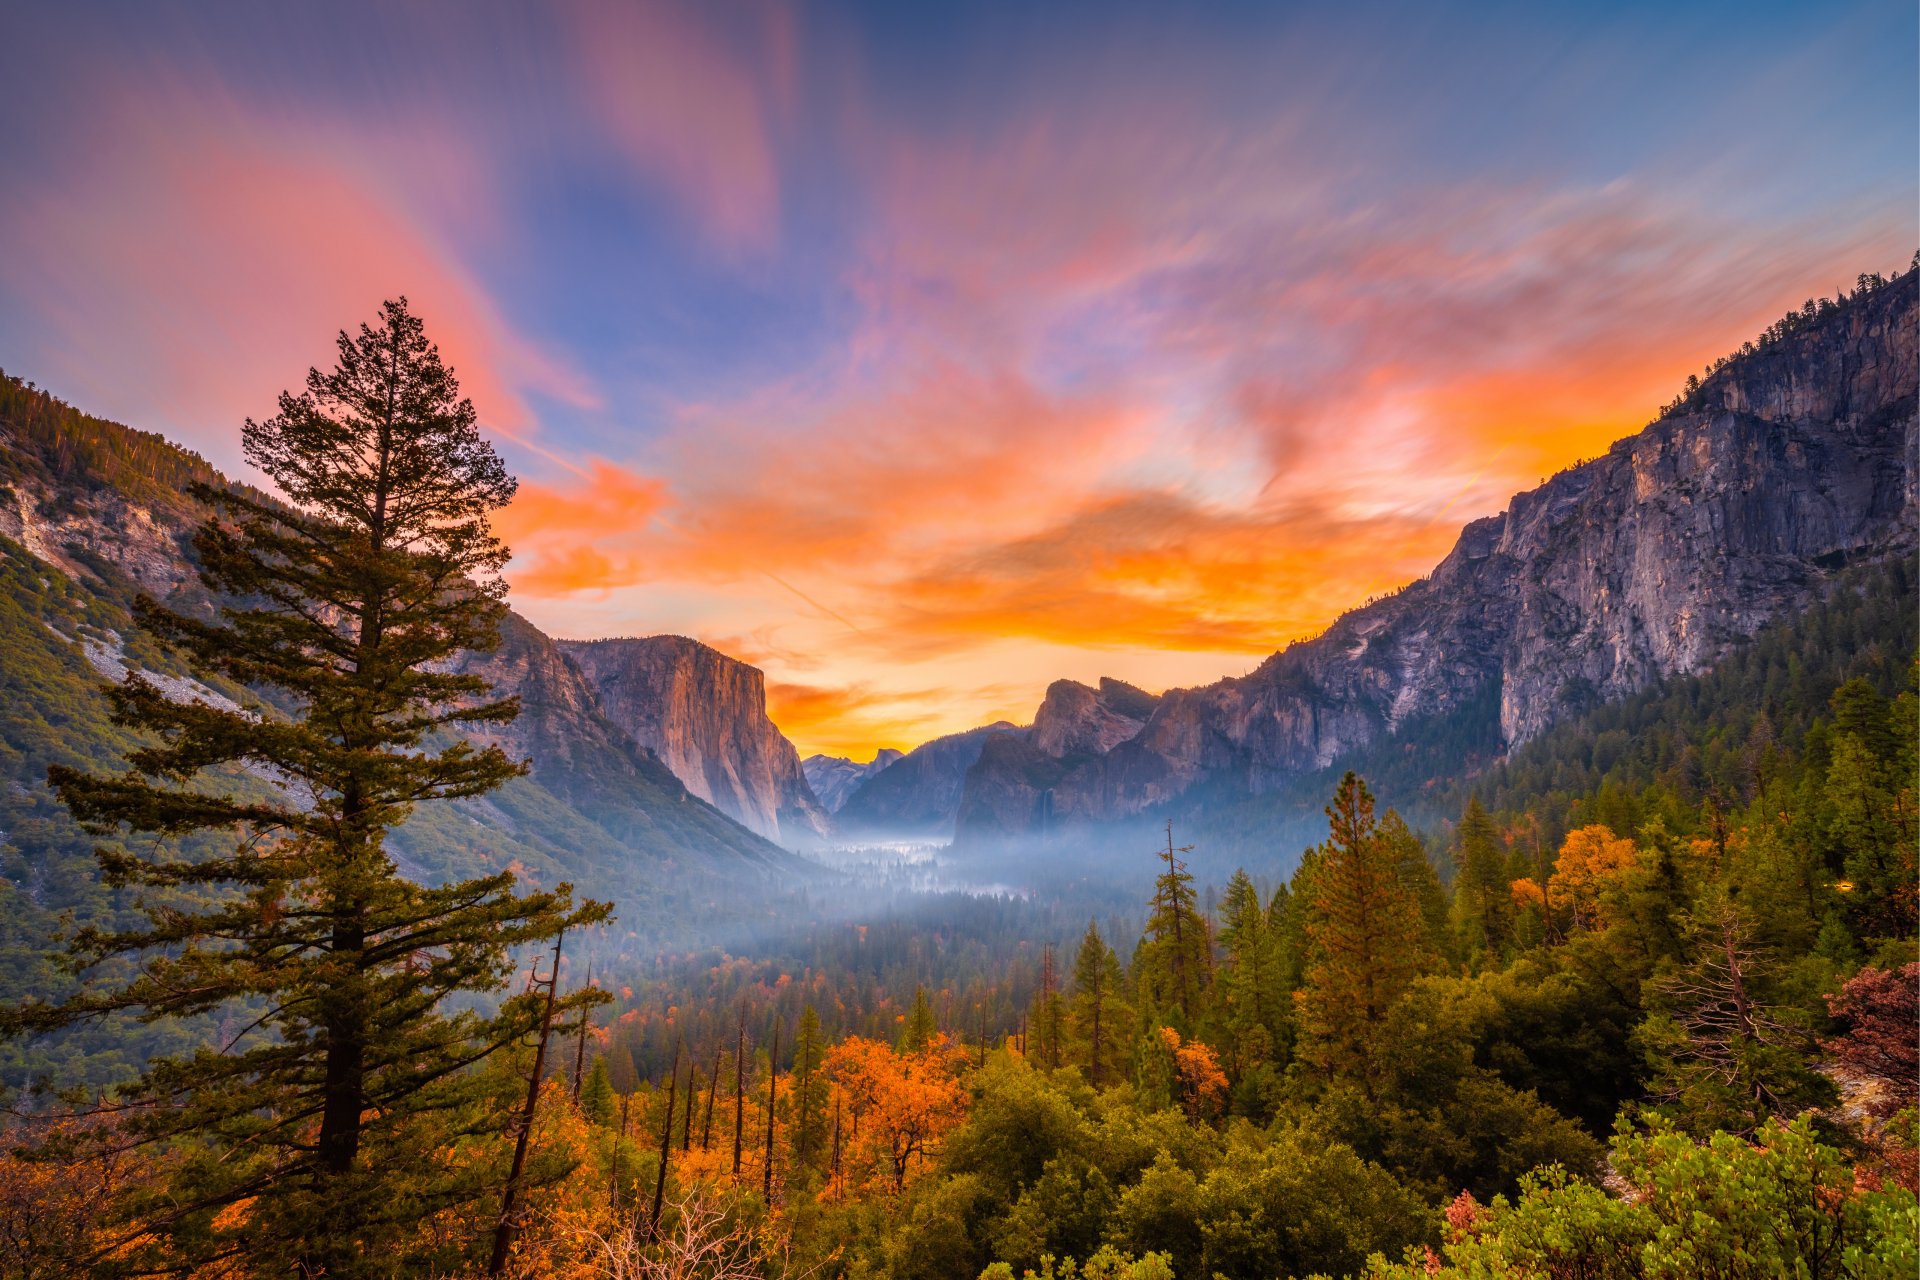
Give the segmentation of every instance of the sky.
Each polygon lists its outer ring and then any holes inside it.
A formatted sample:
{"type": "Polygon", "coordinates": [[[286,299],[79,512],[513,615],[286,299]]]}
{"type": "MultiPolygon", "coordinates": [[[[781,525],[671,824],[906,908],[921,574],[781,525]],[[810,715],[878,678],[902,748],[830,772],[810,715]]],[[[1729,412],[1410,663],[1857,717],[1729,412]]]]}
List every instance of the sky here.
{"type": "Polygon", "coordinates": [[[1644,425],[1686,377],[1806,299],[1905,264],[1920,241],[1915,9],[1911,0],[1792,4],[831,4],[31,4],[0,0],[0,364],[92,412],[166,434],[240,476],[239,425],[330,357],[333,335],[405,294],[437,340],[522,487],[502,517],[514,607],[559,637],[689,634],[766,670],[771,715],[802,750],[867,756],[996,719],[1027,721],[1049,681],[1117,676],[1156,691],[1229,676],[1433,567],[1463,524],[1644,425]]]}

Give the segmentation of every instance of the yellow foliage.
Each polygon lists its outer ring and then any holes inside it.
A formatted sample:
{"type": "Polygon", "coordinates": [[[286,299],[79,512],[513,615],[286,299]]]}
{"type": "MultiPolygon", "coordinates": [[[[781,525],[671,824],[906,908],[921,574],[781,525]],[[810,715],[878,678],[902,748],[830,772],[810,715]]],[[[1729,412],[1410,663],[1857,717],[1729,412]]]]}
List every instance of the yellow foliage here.
{"type": "Polygon", "coordinates": [[[871,1186],[888,1193],[899,1193],[951,1129],[964,1119],[967,1096],[957,1077],[961,1057],[942,1036],[923,1053],[901,1054],[883,1042],[856,1037],[840,1042],[826,1056],[824,1066],[835,1104],[845,1116],[839,1187],[871,1186]]]}
{"type": "Polygon", "coordinates": [[[1570,909],[1574,928],[1596,928],[1611,922],[1603,918],[1603,892],[1617,879],[1637,865],[1637,849],[1631,840],[1616,836],[1607,826],[1595,824],[1570,831],[1562,846],[1548,886],[1548,894],[1553,902],[1566,905],[1570,909]]]}

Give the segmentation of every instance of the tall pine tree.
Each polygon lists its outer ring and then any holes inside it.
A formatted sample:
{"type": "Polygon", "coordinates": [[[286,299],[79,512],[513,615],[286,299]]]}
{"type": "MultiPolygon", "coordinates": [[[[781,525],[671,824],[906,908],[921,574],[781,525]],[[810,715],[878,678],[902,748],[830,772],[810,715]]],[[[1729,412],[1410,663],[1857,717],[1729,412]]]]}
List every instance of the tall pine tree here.
{"type": "Polygon", "coordinates": [[[792,1070],[793,1090],[792,1154],[795,1170],[808,1169],[824,1156],[830,1085],[821,1069],[826,1047],[820,1019],[813,1005],[808,1002],[803,1008],[796,1035],[792,1070]]]}
{"type": "Polygon", "coordinates": [[[530,999],[508,999],[495,1015],[455,1010],[450,996],[499,988],[516,947],[607,916],[603,905],[573,906],[568,888],[517,896],[510,872],[427,888],[398,874],[385,838],[420,803],[482,795],[525,769],[494,746],[479,750],[456,735],[463,723],[502,724],[518,713],[516,699],[488,700],[484,681],[445,669],[448,658],[495,645],[505,589],[497,574],[509,555],[488,524],[515,488],[420,323],[402,300],[384,304],[378,324],[338,336],[338,366],[280,398],[278,416],[243,427],[244,455],[278,486],[286,504],[199,484],[193,494],[215,512],[194,535],[204,584],[225,603],[216,619],[178,614],[142,596],[136,621],[195,666],[260,693],[251,709],[174,699],[136,672],[108,691],[115,720],[148,736],[125,772],[101,776],[56,766],[49,779],[76,817],[109,840],[97,854],[109,885],[135,890],[148,907],[145,926],[80,930],[69,954],[79,970],[138,959],[60,1006],[28,1004],[5,1012],[7,1029],[34,1032],[129,1010],[148,1020],[228,1013],[247,1027],[228,1042],[153,1061],[127,1093],[126,1127],[173,1152],[160,1186],[121,1205],[140,1230],[117,1263],[342,1278],[393,1273],[418,1220],[489,1192],[486,1160],[444,1161],[434,1138],[445,1127],[481,1131],[502,1121],[479,1105],[474,1065],[526,1033],[539,1015],[530,999]]]}
{"type": "Polygon", "coordinates": [[[1086,1062],[1088,1082],[1098,1085],[1113,1077],[1119,1068],[1129,1013],[1125,1005],[1124,976],[1116,955],[1098,931],[1097,924],[1091,921],[1076,954],[1071,1002],[1074,1032],[1086,1062]]]}
{"type": "Polygon", "coordinates": [[[1274,939],[1270,937],[1259,893],[1243,868],[1232,875],[1220,905],[1225,963],[1219,978],[1222,1011],[1236,1072],[1272,1058],[1280,1039],[1280,999],[1279,968],[1274,939]]]}
{"type": "Polygon", "coordinates": [[[1386,1013],[1419,972],[1423,964],[1422,919],[1416,897],[1406,888],[1395,856],[1378,837],[1371,792],[1353,772],[1346,773],[1327,812],[1331,831],[1312,873],[1306,921],[1308,960],[1302,989],[1298,993],[1305,1055],[1326,1074],[1355,1079],[1371,1097],[1378,1082],[1377,1036],[1386,1013]]]}
{"type": "Polygon", "coordinates": [[[1192,876],[1180,854],[1192,850],[1175,847],[1169,822],[1166,848],[1158,854],[1167,868],[1156,877],[1152,911],[1136,959],[1136,982],[1143,1004],[1190,1036],[1206,1010],[1212,983],[1212,952],[1208,924],[1199,911],[1192,876]]]}
{"type": "Polygon", "coordinates": [[[1477,964],[1498,962],[1511,934],[1512,912],[1508,855],[1493,820],[1476,796],[1471,797],[1458,829],[1458,850],[1454,908],[1455,927],[1462,955],[1477,964]]]}

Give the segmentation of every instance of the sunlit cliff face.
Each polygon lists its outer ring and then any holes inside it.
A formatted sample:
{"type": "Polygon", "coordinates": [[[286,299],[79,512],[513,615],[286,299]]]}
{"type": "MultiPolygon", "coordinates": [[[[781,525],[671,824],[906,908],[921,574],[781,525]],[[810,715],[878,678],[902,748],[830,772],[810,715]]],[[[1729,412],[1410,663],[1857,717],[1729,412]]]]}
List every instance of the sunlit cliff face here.
{"type": "Polygon", "coordinates": [[[866,754],[1001,717],[1026,719],[1049,679],[1113,674],[1153,689],[1228,675],[1432,566],[1462,523],[1643,424],[1685,377],[1787,308],[1868,268],[1902,266],[1916,239],[1911,6],[1878,3],[1796,17],[1719,9],[1531,17],[1356,8],[1174,20],[1163,13],[972,8],[930,27],[893,9],[604,5],[545,21],[518,9],[320,15],[49,11],[4,19],[35,56],[11,89],[0,225],[0,362],[96,411],[169,433],[237,470],[238,424],[331,355],[329,335],[403,292],[426,318],[524,483],[504,518],[516,607],[562,636],[689,633],[767,669],[774,718],[803,749],[866,754]]]}

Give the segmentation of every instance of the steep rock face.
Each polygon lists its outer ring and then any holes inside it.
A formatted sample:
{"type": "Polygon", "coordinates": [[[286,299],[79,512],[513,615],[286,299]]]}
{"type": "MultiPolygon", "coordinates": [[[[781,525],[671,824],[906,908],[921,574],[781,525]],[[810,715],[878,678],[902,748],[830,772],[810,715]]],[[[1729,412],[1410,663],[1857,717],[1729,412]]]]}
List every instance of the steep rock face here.
{"type": "Polygon", "coordinates": [[[1509,746],[1526,741],[1566,715],[1708,665],[1732,643],[1818,597],[1833,571],[1850,562],[1913,552],[1918,515],[1916,275],[1911,273],[1772,345],[1734,360],[1708,379],[1683,408],[1513,501],[1506,513],[1468,524],[1453,551],[1427,578],[1336,621],[1323,636],[1288,647],[1247,676],[1165,694],[1138,734],[1089,759],[1037,775],[1034,750],[996,743],[971,777],[961,809],[960,838],[1031,832],[1037,820],[1123,817],[1173,799],[1204,780],[1260,791],[1284,778],[1324,767],[1416,718],[1451,715],[1497,691],[1499,731],[1509,746]],[[1034,777],[1045,779],[1045,808],[1034,804],[1034,777]]]}
{"type": "Polygon", "coordinates": [[[646,638],[559,642],[559,648],[579,667],[606,715],[638,744],[653,752],[693,793],[771,840],[809,840],[826,832],[827,822],[802,769],[797,752],[766,715],[764,673],[695,641],[677,635],[646,638]]]}
{"type": "Polygon", "coordinates": [[[802,759],[802,770],[820,805],[829,815],[836,814],[865,782],[902,757],[904,753],[896,749],[888,748],[879,750],[873,760],[862,764],[847,758],[816,754],[802,759]]]}
{"type": "Polygon", "coordinates": [[[992,735],[984,742],[978,759],[967,774],[955,826],[971,839],[1033,831],[1044,835],[1059,818],[1097,816],[1091,812],[1055,809],[1055,789],[1061,781],[1139,735],[1160,699],[1123,682],[1104,677],[1097,688],[1064,679],[1049,686],[1031,728],[992,735]]]}
{"type": "Polygon", "coordinates": [[[1055,681],[1048,689],[1028,735],[1035,748],[1047,757],[1059,758],[1086,753],[1102,754],[1138,734],[1157,704],[1157,697],[1126,683],[1103,677],[1096,689],[1070,680],[1055,681]]]}
{"type": "Polygon", "coordinates": [[[1016,732],[1016,726],[1004,721],[926,742],[868,779],[848,800],[836,816],[839,827],[848,834],[944,839],[952,835],[967,772],[980,757],[985,744],[999,735],[1016,732]]]}

